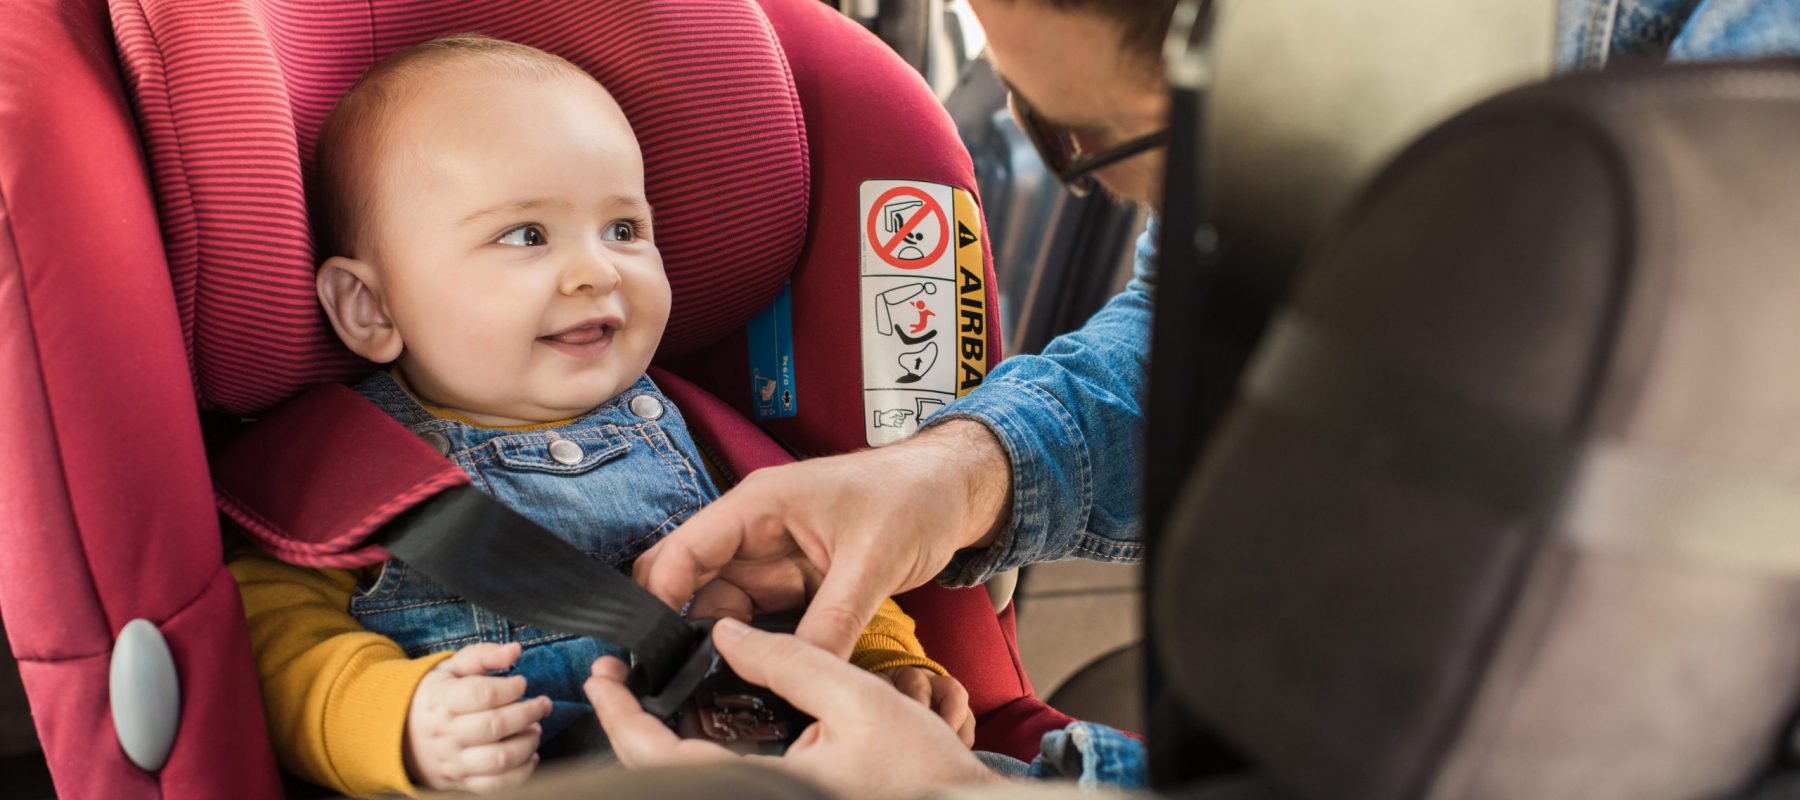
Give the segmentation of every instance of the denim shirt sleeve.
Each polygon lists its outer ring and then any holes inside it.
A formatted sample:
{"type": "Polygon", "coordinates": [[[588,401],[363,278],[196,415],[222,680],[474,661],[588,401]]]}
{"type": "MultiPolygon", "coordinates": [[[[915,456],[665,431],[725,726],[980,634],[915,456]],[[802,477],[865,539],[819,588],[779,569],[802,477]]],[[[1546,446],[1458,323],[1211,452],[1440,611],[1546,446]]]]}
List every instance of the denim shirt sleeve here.
{"type": "Polygon", "coordinates": [[[1116,729],[1096,723],[1079,721],[1043,735],[1040,753],[1027,768],[1026,776],[1030,778],[1075,780],[1082,791],[1089,791],[1102,788],[1125,789],[1148,789],[1147,750],[1144,743],[1116,729]]]}
{"type": "Polygon", "coordinates": [[[1557,67],[1562,70],[1599,68],[1616,56],[1658,60],[1696,60],[1750,58],[1800,54],[1800,5],[1788,0],[1559,0],[1557,46],[1557,67]]]}
{"type": "Polygon", "coordinates": [[[1138,240],[1133,279],[1080,329],[1055,338],[1040,354],[1010,357],[996,367],[982,386],[933,415],[925,429],[952,419],[971,419],[987,425],[1005,450],[1013,476],[1011,517],[992,547],[959,553],[938,578],[948,586],[967,586],[983,582],[993,575],[1031,563],[1078,557],[1101,561],[1136,561],[1142,552],[1139,492],[1143,422],[1141,400],[1147,373],[1156,223],[1138,240]]]}

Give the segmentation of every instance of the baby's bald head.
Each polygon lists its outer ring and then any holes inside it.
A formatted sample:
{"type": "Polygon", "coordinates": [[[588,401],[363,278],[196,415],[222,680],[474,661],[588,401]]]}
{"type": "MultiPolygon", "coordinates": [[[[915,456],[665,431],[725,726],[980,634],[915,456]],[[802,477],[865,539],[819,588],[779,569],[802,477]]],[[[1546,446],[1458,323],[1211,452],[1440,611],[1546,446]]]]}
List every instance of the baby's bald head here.
{"type": "Polygon", "coordinates": [[[535,80],[574,79],[601,88],[590,74],[565,59],[532,47],[476,34],[462,34],[428,41],[396,52],[371,67],[338,102],[322,126],[316,149],[316,173],[310,196],[320,259],[331,256],[365,256],[370,245],[369,225],[384,171],[402,167],[400,131],[394,124],[407,104],[437,83],[470,74],[491,75],[500,70],[512,77],[535,80]]]}

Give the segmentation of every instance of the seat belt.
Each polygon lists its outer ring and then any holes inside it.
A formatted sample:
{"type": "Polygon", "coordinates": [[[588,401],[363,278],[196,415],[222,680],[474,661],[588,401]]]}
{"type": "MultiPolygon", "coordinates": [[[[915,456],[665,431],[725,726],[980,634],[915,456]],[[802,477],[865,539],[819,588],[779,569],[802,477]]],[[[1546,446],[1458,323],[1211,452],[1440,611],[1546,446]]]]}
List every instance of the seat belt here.
{"type": "Polygon", "coordinates": [[[630,684],[648,712],[668,720],[722,663],[711,648],[710,620],[686,620],[624,574],[592,558],[538,524],[478,491],[463,471],[351,388],[333,384],[316,388],[275,410],[211,454],[217,508],[263,549],[290,563],[313,567],[356,568],[399,557],[444,588],[476,604],[524,624],[618,643],[630,649],[634,663],[630,684]]]}
{"type": "Polygon", "coordinates": [[[389,522],[370,539],[439,585],[481,607],[527,625],[624,644],[633,656],[635,685],[650,712],[663,718],[677,710],[712,666],[708,634],[710,622],[691,624],[624,574],[587,554],[529,519],[466,484],[439,493],[389,522]]]}

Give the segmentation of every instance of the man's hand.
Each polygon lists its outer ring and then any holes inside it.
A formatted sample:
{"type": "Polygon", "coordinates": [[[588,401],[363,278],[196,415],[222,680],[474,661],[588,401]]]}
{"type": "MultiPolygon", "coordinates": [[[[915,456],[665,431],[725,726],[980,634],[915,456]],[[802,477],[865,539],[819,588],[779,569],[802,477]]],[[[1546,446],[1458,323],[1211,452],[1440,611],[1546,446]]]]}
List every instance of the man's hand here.
{"type": "Polygon", "coordinates": [[[979,422],[955,420],[889,447],[759,470],[642,555],[633,567],[636,581],[676,609],[693,596],[690,615],[748,618],[754,613],[808,606],[796,635],[844,659],[884,598],[926,583],[947,565],[957,549],[989,544],[1010,512],[1011,468],[996,438],[979,422]]]}
{"type": "MultiPolygon", "coordinates": [[[[721,619],[713,629],[714,646],[742,679],[771,690],[816,719],[781,758],[769,761],[841,796],[890,800],[920,797],[943,787],[1001,781],[928,708],[894,691],[885,681],[795,637],[759,631],[731,619],[721,619]]],[[[619,761],[631,767],[700,763],[740,758],[714,742],[680,738],[659,720],[645,712],[624,682],[628,669],[622,661],[608,656],[597,661],[585,688],[619,761]]]]}
{"type": "Polygon", "coordinates": [[[975,720],[970,707],[968,691],[955,678],[913,665],[885,670],[877,674],[889,680],[897,690],[935,712],[956,733],[966,747],[973,747],[975,735],[975,720]]]}
{"type": "Polygon", "coordinates": [[[415,691],[406,726],[403,751],[406,770],[415,784],[432,789],[488,793],[522,784],[535,768],[541,729],[538,723],[551,712],[552,704],[546,696],[521,701],[527,685],[523,676],[493,677],[486,673],[509,668],[521,654],[519,644],[498,645],[485,643],[466,646],[428,672],[415,691]]]}

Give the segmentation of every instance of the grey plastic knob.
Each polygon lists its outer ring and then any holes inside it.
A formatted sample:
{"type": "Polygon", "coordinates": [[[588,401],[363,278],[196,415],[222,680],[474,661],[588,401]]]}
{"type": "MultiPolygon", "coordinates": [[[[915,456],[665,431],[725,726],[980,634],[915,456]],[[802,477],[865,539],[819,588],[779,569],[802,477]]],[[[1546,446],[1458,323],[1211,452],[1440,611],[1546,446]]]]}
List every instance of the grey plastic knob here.
{"type": "Polygon", "coordinates": [[[129,621],[121,631],[114,645],[110,666],[110,702],[114,726],[122,748],[129,759],[140,768],[154,773],[166,763],[179,724],[180,696],[176,667],[167,642],[154,624],[140,618],[129,621]]]}

